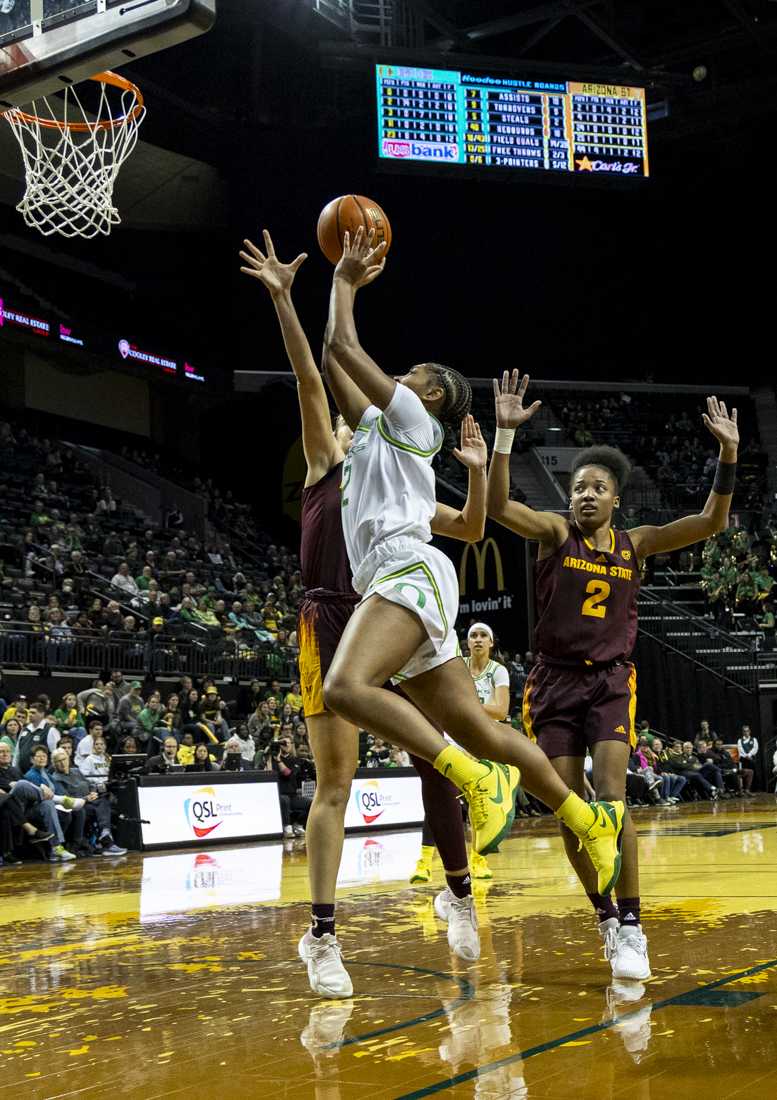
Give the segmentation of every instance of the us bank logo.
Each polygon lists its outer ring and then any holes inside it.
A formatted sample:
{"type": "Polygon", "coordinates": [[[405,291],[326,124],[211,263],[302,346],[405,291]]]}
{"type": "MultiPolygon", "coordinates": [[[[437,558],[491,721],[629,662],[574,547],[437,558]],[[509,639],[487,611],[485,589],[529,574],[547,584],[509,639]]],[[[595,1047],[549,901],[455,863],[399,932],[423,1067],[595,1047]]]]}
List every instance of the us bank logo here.
{"type": "Polygon", "coordinates": [[[403,140],[384,138],[382,142],[382,152],[384,156],[396,159],[408,159],[433,160],[447,162],[457,162],[459,158],[459,146],[454,143],[444,143],[403,140]]]}
{"type": "Polygon", "coordinates": [[[187,821],[194,835],[198,838],[206,837],[219,827],[223,822],[221,807],[215,802],[216,790],[211,787],[204,787],[196,790],[191,798],[187,798],[184,803],[184,810],[187,821]]]}

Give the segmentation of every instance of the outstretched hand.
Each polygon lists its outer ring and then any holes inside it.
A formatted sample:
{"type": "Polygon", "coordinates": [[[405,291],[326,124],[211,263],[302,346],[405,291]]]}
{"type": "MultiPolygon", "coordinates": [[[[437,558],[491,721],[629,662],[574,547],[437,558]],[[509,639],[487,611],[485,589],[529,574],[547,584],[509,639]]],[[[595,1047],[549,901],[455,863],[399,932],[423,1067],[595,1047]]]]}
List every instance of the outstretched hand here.
{"type": "Polygon", "coordinates": [[[348,282],[356,289],[369,284],[380,275],[385,266],[386,241],[374,246],[375,230],[371,229],[367,235],[360,225],[353,238],[347,230],[344,235],[343,254],[335,269],[334,276],[348,282]]]}
{"type": "Polygon", "coordinates": [[[467,469],[485,469],[488,457],[488,451],[479,426],[472,415],[468,414],[462,419],[460,434],[460,447],[453,450],[454,455],[467,469]]]}
{"type": "Polygon", "coordinates": [[[729,415],[725,402],[719,402],[715,396],[709,396],[707,400],[707,413],[702,414],[704,424],[713,435],[720,443],[722,447],[737,447],[739,443],[739,433],[737,421],[737,409],[733,408],[729,415]]]}
{"type": "Polygon", "coordinates": [[[291,263],[285,264],[278,260],[270,234],[266,229],[263,233],[266,254],[250,241],[246,239],[244,245],[248,251],[240,251],[240,256],[246,264],[240,268],[241,272],[255,278],[266,286],[270,294],[274,297],[290,290],[296,274],[300,267],[307,257],[305,253],[298,255],[291,263]]]}
{"type": "Polygon", "coordinates": [[[515,429],[530,419],[541,406],[542,402],[537,399],[529,408],[524,408],[523,402],[530,379],[529,374],[524,374],[522,379],[518,370],[514,369],[510,375],[508,371],[503,372],[501,386],[497,379],[493,379],[497,427],[515,429]]]}

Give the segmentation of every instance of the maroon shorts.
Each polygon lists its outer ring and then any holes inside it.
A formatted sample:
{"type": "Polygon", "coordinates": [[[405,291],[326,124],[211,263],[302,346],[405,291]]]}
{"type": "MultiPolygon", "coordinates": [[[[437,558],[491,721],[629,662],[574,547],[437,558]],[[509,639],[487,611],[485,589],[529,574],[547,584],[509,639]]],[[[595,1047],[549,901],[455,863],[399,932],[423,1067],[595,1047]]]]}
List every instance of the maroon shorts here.
{"type": "Polygon", "coordinates": [[[323,683],[334,657],[335,652],[347,624],[355,609],[358,597],[352,599],[338,598],[334,595],[321,598],[306,598],[300,609],[298,621],[299,665],[303,710],[306,718],[326,712],[323,695],[323,683]]]}
{"type": "Polygon", "coordinates": [[[602,669],[570,668],[551,665],[539,659],[532,669],[525,684],[522,711],[524,730],[531,739],[536,741],[548,757],[569,756],[584,756],[598,741],[615,740],[636,746],[636,671],[632,663],[621,663],[602,669]]]}

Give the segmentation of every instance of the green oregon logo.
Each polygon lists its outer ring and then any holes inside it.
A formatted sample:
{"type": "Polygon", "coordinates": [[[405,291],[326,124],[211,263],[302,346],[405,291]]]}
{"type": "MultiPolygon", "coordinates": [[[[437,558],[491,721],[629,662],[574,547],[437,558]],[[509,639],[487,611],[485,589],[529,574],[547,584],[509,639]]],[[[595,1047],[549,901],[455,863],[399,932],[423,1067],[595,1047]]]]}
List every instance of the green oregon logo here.
{"type": "Polygon", "coordinates": [[[394,585],[395,590],[400,591],[406,588],[410,588],[416,591],[418,597],[416,603],[419,608],[424,608],[426,601],[426,596],[422,590],[417,586],[409,582],[399,582],[394,585]]]}

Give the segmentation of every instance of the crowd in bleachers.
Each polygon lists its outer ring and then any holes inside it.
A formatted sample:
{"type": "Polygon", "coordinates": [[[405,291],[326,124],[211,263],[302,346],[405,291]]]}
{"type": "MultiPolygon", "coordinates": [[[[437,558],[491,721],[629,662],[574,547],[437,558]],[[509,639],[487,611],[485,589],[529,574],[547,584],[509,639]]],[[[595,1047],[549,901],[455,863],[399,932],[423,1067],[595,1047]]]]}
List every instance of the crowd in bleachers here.
{"type": "MultiPolygon", "coordinates": [[[[125,853],[114,841],[114,784],[133,773],[162,774],[186,770],[190,772],[272,770],[278,775],[284,835],[302,837],[315,787],[316,774],[297,681],[251,681],[228,703],[214,678],[207,677],[196,683],[186,674],[163,691],[150,680],[144,684],[115,670],[79,692],[66,691],[59,701],[42,694],[29,701],[0,678],[0,857],[9,865],[42,851],[52,861],[68,861],[79,856],[119,856],[125,853]],[[120,779],[113,773],[112,763],[121,761],[120,779]]],[[[660,735],[644,720],[639,728],[639,743],[630,758],[626,789],[631,806],[674,806],[677,802],[745,797],[765,778],[758,775],[759,743],[743,726],[734,745],[720,737],[705,720],[691,739],[660,735]]],[[[361,730],[359,761],[361,767],[409,767],[408,753],[361,730]]],[[[520,698],[534,655],[502,655],[510,673],[515,734],[522,737],[520,698]]],[[[517,817],[531,817],[548,811],[522,789],[518,792],[517,817]]],[[[589,796],[594,798],[592,764],[588,759],[589,796]]]]}
{"type": "Polygon", "coordinates": [[[262,670],[285,674],[295,656],[296,611],[303,591],[297,557],[275,544],[254,524],[250,508],[209,482],[198,481],[196,487],[209,503],[208,533],[203,539],[184,531],[175,512],[163,528],[152,527],[141,513],[119,500],[77,456],[77,452],[4,421],[0,423],[0,488],[3,504],[0,520],[0,661],[34,667],[75,667],[75,655],[87,668],[96,662],[89,656],[102,638],[123,646],[135,663],[114,661],[143,672],[176,668],[186,641],[226,658],[263,658],[262,670]],[[251,552],[236,549],[246,544],[251,552]]]}
{"type": "MultiPolygon", "coordinates": [[[[573,396],[550,394],[549,403],[565,428],[567,445],[585,447],[595,444],[607,444],[620,447],[635,465],[643,467],[661,493],[661,505],[669,511],[679,513],[702,506],[713,480],[718,451],[700,419],[705,404],[700,398],[680,393],[665,394],[623,393],[616,395],[597,393],[573,396]]],[[[758,444],[754,411],[749,399],[739,399],[750,415],[740,415],[740,425],[743,436],[737,471],[737,509],[760,514],[765,498],[768,457],[758,444]]]]}
{"type": "Polygon", "coordinates": [[[753,533],[743,528],[731,528],[706,541],[701,556],[701,584],[707,594],[711,612],[720,623],[727,626],[733,625],[735,615],[742,615],[746,624],[757,628],[763,633],[766,649],[774,649],[775,618],[771,596],[777,576],[777,519],[768,518],[759,532],[753,533]]]}

